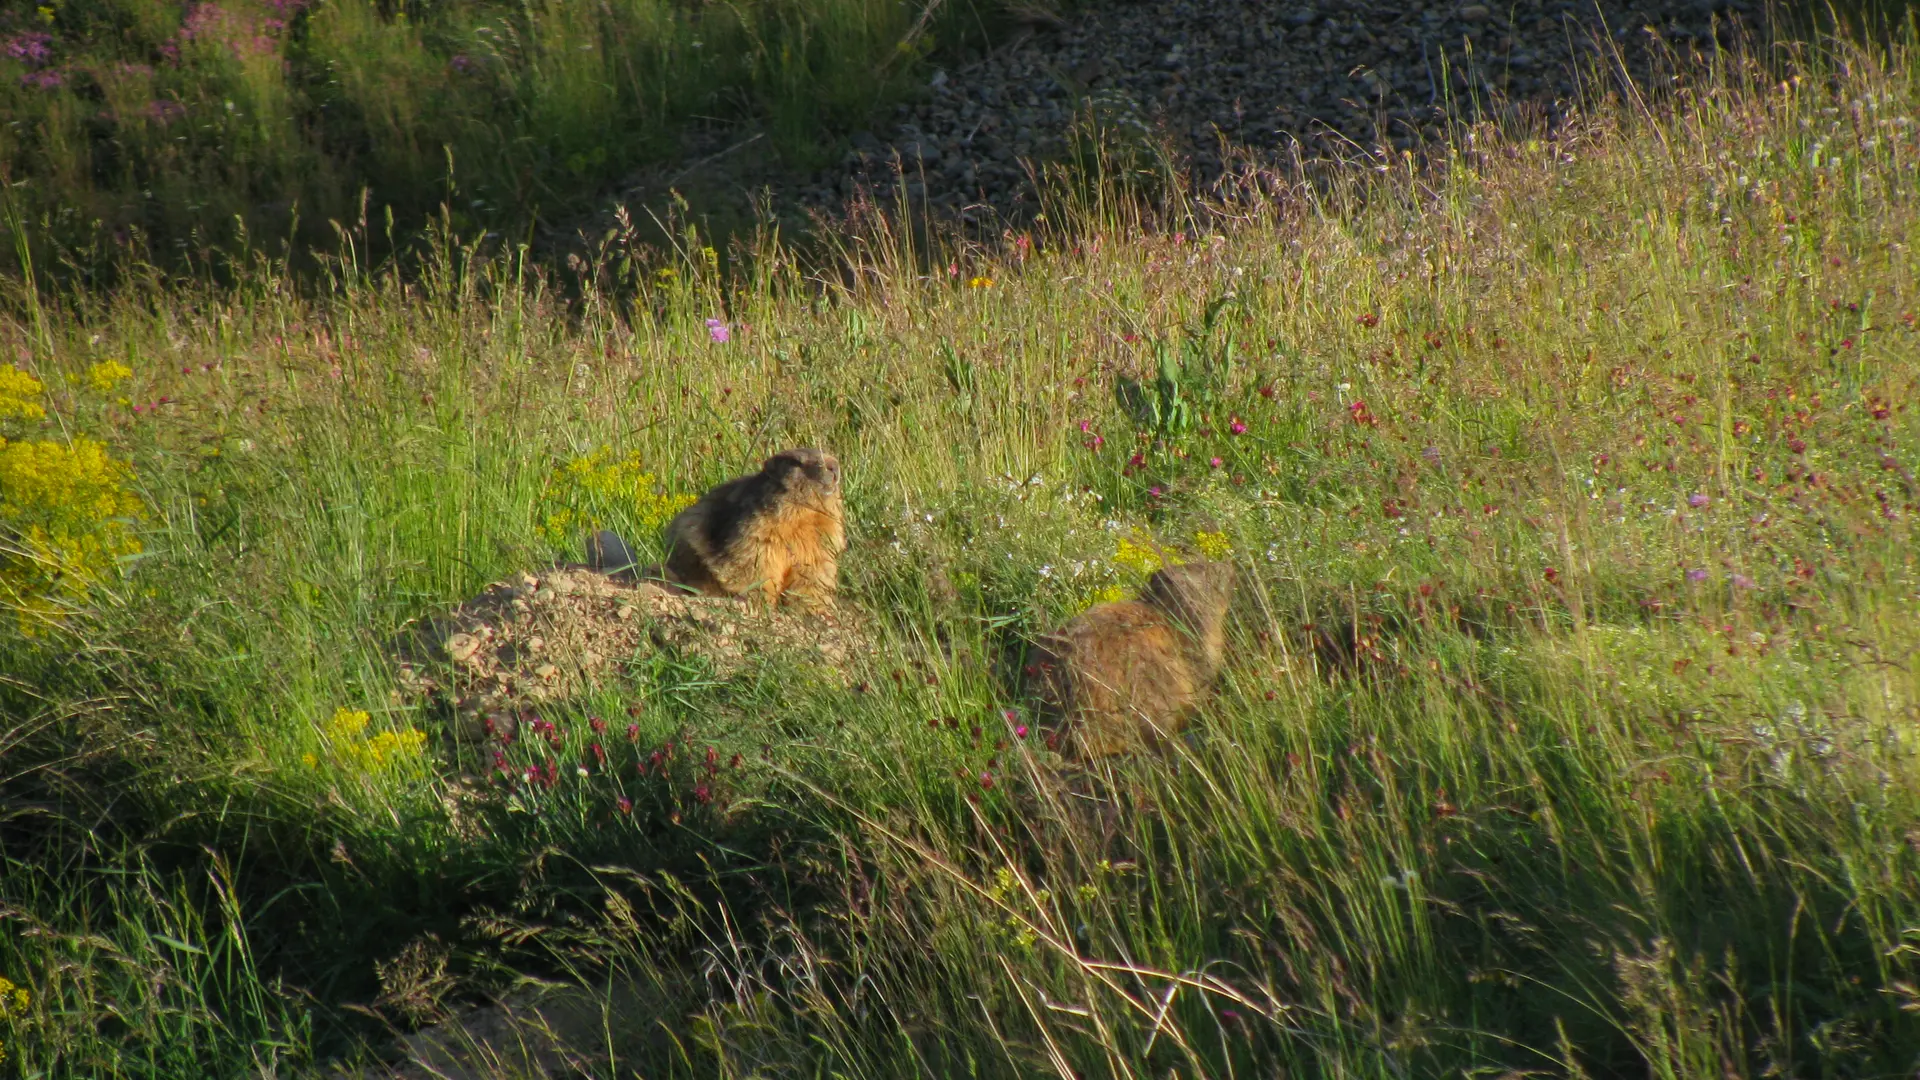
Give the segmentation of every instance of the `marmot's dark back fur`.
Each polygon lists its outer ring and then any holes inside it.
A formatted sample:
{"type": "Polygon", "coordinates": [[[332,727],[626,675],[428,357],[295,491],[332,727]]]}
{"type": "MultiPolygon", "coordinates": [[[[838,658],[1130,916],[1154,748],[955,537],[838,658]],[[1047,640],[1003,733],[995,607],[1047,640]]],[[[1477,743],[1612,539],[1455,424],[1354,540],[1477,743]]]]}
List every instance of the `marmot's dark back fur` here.
{"type": "Polygon", "coordinates": [[[1085,758],[1106,756],[1160,741],[1182,730],[1194,708],[1205,699],[1220,668],[1225,650],[1225,625],[1235,574],[1230,563],[1195,562],[1157,570],[1137,600],[1096,605],[1038,643],[1030,668],[1032,687],[1044,705],[1061,716],[1074,751],[1085,758]]]}
{"type": "Polygon", "coordinates": [[[837,586],[837,558],[845,546],[839,464],[830,453],[804,447],[775,454],[754,474],[729,480],[713,488],[669,523],[666,530],[666,571],[672,580],[711,595],[757,594],[771,604],[787,597],[809,603],[830,604],[837,586]]]}

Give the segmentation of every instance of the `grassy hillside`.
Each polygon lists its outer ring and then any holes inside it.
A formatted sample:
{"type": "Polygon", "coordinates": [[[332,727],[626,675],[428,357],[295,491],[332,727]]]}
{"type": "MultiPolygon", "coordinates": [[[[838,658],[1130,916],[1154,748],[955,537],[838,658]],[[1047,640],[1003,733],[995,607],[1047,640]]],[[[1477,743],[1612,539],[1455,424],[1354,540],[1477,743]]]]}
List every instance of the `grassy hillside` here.
{"type": "Polygon", "coordinates": [[[266,261],[218,287],[137,270],[116,294],[40,297],[11,282],[0,395],[0,510],[8,529],[0,636],[0,950],[7,1066],[24,1076],[287,1076],[530,977],[579,980],[619,1001],[594,1076],[1908,1076],[1920,1061],[1920,785],[1915,753],[1920,426],[1914,261],[1920,54],[1834,48],[1786,79],[1727,61],[1654,110],[1616,103],[1552,138],[1464,129],[1431,168],[1361,160],[1313,185],[1273,175],[1203,234],[1151,228],[1106,204],[1054,207],[1059,234],[1011,237],[1003,250],[906,251],[883,232],[844,247],[853,272],[810,277],[772,248],[723,282],[693,236],[671,266],[610,259],[564,302],[560,283],[445,241],[417,278],[365,272],[349,250],[311,293],[266,261]],[[544,711],[551,738],[464,749],[392,691],[385,645],[403,624],[574,547],[573,529],[596,520],[650,541],[662,506],[797,443],[832,447],[846,467],[851,537],[843,588],[884,641],[851,690],[775,661],[731,678],[659,658],[595,696],[544,711]],[[1139,586],[1161,546],[1234,560],[1243,594],[1225,684],[1186,741],[1065,786],[1041,725],[1014,690],[1023,640],[1099,598],[1139,586]]]}
{"type": "Polygon", "coordinates": [[[693,5],[656,0],[579,3],[223,0],[184,4],[154,0],[61,0],[8,6],[0,14],[0,159],[11,203],[46,252],[60,249],[79,269],[102,270],[127,244],[172,262],[247,242],[278,253],[282,240],[332,245],[328,222],[375,221],[374,241],[409,238],[444,201],[460,227],[525,233],[534,221],[566,216],[636,168],[683,157],[682,135],[698,126],[752,125],[772,137],[765,145],[803,169],[816,166],[877,107],[918,84],[918,63],[932,48],[958,48],[991,17],[970,2],[921,6],[889,0],[777,0],[693,5]]]}

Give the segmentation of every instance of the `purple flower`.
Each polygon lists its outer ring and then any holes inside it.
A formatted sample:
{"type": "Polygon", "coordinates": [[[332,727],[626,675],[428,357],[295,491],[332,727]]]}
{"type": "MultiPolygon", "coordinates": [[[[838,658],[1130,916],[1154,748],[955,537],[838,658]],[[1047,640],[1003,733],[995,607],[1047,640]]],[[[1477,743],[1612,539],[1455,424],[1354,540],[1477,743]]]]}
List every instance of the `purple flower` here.
{"type": "Polygon", "coordinates": [[[1433,446],[1428,446],[1422,450],[1422,457],[1430,464],[1437,466],[1441,463],[1441,454],[1438,448],[1433,446]]]}
{"type": "Polygon", "coordinates": [[[1749,577],[1743,574],[1737,573],[1733,575],[1731,580],[1734,587],[1738,589],[1751,589],[1755,587],[1755,582],[1749,577]]]}
{"type": "Polygon", "coordinates": [[[1696,493],[1689,496],[1687,501],[1689,506],[1696,509],[1705,507],[1709,504],[1710,500],[1708,496],[1702,493],[1696,493]]]}
{"type": "Polygon", "coordinates": [[[20,85],[45,90],[56,89],[64,84],[64,78],[58,71],[48,70],[42,70],[28,73],[20,77],[20,85]]]}
{"type": "Polygon", "coordinates": [[[1708,575],[1706,569],[1688,569],[1685,574],[1685,577],[1688,582],[1697,584],[1706,580],[1708,575]]]}
{"type": "Polygon", "coordinates": [[[4,53],[10,58],[21,61],[36,67],[46,64],[51,58],[51,35],[39,31],[19,34],[8,40],[4,47],[4,53]]]}
{"type": "Polygon", "coordinates": [[[730,331],[728,327],[722,320],[715,318],[708,318],[705,323],[712,341],[716,343],[727,343],[730,339],[730,331]]]}
{"type": "Polygon", "coordinates": [[[183,105],[176,101],[161,99],[156,99],[146,104],[145,113],[150,119],[162,125],[166,125],[185,116],[186,111],[183,105]]]}
{"type": "Polygon", "coordinates": [[[456,54],[449,60],[449,65],[454,71],[464,74],[472,72],[476,66],[475,62],[465,54],[456,54]]]}
{"type": "Polygon", "coordinates": [[[1222,459],[1216,456],[1211,458],[1209,462],[1210,467],[1214,468],[1218,468],[1222,467],[1223,463],[1222,459]]]}
{"type": "Polygon", "coordinates": [[[1231,434],[1237,436],[1243,434],[1247,431],[1247,425],[1236,417],[1231,420],[1229,427],[1231,434]]]}

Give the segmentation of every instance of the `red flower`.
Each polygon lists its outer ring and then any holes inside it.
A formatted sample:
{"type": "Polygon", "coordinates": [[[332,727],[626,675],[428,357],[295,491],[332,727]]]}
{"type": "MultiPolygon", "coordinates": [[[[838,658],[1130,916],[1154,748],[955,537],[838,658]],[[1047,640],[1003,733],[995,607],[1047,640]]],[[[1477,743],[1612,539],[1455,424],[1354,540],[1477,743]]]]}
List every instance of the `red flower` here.
{"type": "Polygon", "coordinates": [[[1351,421],[1356,424],[1366,426],[1377,426],[1377,420],[1370,411],[1365,401],[1357,399],[1348,406],[1351,421]]]}
{"type": "Polygon", "coordinates": [[[1370,312],[1366,312],[1358,316],[1357,321],[1361,326],[1369,329],[1377,326],[1380,321],[1378,315],[1370,312]]]}
{"type": "Polygon", "coordinates": [[[596,734],[603,733],[606,729],[606,725],[604,721],[598,717],[591,717],[589,720],[590,729],[596,734]]]}
{"type": "Polygon", "coordinates": [[[616,797],[616,804],[619,810],[623,814],[630,814],[632,810],[632,801],[627,797],[623,795],[616,797]]]}
{"type": "Polygon", "coordinates": [[[696,786],[693,793],[695,800],[703,805],[711,802],[713,797],[711,789],[709,785],[703,783],[696,786]]]}

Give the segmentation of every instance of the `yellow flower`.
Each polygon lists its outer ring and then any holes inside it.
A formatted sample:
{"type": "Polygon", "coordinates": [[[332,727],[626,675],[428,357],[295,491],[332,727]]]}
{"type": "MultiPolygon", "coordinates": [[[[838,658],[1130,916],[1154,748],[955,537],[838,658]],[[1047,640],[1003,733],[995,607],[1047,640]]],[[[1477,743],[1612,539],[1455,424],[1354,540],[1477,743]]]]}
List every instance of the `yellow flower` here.
{"type": "Polygon", "coordinates": [[[1195,545],[1203,557],[1210,560],[1224,559],[1232,553],[1232,545],[1223,531],[1209,532],[1201,531],[1194,534],[1195,545]]]}
{"type": "Polygon", "coordinates": [[[12,418],[31,420],[45,417],[44,407],[35,399],[44,391],[43,385],[31,375],[14,365],[0,366],[0,420],[12,418]]]}
{"type": "Polygon", "coordinates": [[[110,456],[103,444],[83,438],[70,441],[0,441],[0,530],[9,535],[8,551],[0,555],[0,605],[14,609],[29,634],[42,624],[56,621],[116,569],[119,561],[143,549],[134,532],[134,522],[145,516],[142,501],[125,487],[132,470],[110,456]]]}
{"type": "Polygon", "coordinates": [[[577,540],[580,532],[601,527],[607,519],[617,515],[631,521],[639,533],[654,533],[695,499],[690,495],[662,494],[654,474],[644,468],[636,451],[617,459],[605,448],[572,460],[553,471],[543,496],[538,528],[549,541],[559,544],[577,540]]]}
{"type": "Polygon", "coordinates": [[[357,711],[341,707],[336,710],[328,725],[328,734],[331,739],[338,741],[349,741],[359,736],[367,726],[370,720],[370,714],[365,711],[357,711]]]}
{"type": "MultiPolygon", "coordinates": [[[[326,727],[332,761],[368,772],[378,771],[419,756],[426,740],[425,732],[410,728],[397,731],[384,731],[369,737],[364,734],[371,720],[367,711],[338,708],[326,727]]],[[[320,757],[308,752],[302,759],[310,767],[319,767],[320,757]]]]}
{"type": "Polygon", "coordinates": [[[1107,586],[1094,594],[1091,603],[1095,604],[1120,602],[1126,598],[1126,590],[1117,584],[1107,586]]]}
{"type": "Polygon", "coordinates": [[[118,361],[108,360],[96,363],[90,366],[87,372],[87,383],[95,392],[105,393],[112,391],[117,384],[133,375],[133,370],[118,361]]]}
{"type": "Polygon", "coordinates": [[[370,768],[378,768],[418,754],[425,743],[425,732],[410,728],[400,732],[382,732],[366,742],[359,751],[363,763],[370,768]]]}
{"type": "Polygon", "coordinates": [[[1165,565],[1161,553],[1154,548],[1138,543],[1127,537],[1122,537],[1117,540],[1113,562],[1122,567],[1143,574],[1150,574],[1165,565]]]}
{"type": "Polygon", "coordinates": [[[968,282],[968,287],[977,289],[986,288],[991,288],[994,284],[994,279],[987,276],[973,276],[968,282]]]}

